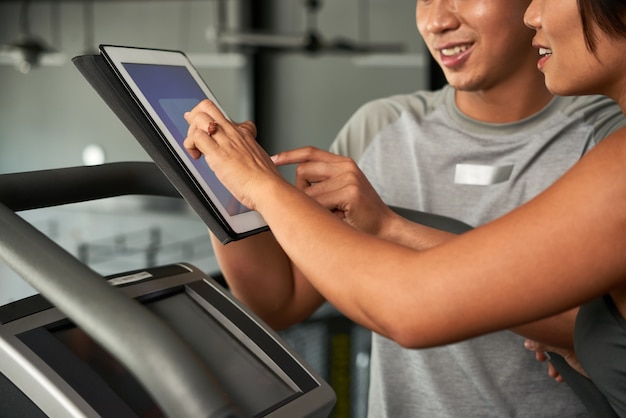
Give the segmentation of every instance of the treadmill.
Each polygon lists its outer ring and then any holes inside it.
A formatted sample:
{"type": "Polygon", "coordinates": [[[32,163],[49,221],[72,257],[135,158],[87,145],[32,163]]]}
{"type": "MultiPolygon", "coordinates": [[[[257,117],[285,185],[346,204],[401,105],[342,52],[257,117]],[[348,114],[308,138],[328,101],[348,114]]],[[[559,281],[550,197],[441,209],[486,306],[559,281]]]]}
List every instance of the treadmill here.
{"type": "Polygon", "coordinates": [[[223,286],[191,264],[181,263],[159,266],[103,277],[82,263],[19,216],[19,211],[124,195],[148,195],[181,197],[152,162],[128,162],[0,175],[0,258],[40,293],[0,307],[0,416],[9,417],[329,417],[335,404],[335,392],[315,371],[257,316],[231,296],[223,286]]]}

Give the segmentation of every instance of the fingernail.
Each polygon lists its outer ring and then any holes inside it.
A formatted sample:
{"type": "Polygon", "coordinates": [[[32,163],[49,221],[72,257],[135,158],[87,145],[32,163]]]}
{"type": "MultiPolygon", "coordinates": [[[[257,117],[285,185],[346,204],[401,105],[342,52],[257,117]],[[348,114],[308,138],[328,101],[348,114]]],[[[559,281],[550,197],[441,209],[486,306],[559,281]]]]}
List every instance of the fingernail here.
{"type": "Polygon", "coordinates": [[[270,157],[273,162],[276,162],[278,159],[278,155],[273,155],[271,156],[270,157]]]}

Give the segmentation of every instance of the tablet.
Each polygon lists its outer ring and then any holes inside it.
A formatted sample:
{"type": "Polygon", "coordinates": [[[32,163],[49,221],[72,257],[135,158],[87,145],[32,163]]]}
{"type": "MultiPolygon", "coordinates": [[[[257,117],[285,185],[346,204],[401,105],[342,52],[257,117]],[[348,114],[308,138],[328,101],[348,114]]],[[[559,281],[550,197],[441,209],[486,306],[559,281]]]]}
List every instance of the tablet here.
{"type": "MultiPolygon", "coordinates": [[[[182,181],[195,189],[194,198],[200,197],[205,207],[223,228],[216,236],[221,237],[225,231],[227,236],[220,239],[223,243],[250,235],[267,229],[267,225],[260,214],[242,205],[221,183],[209,167],[204,158],[194,159],[188,154],[182,144],[187,135],[188,124],[184,118],[184,113],[190,110],[203,99],[209,98],[225,113],[203,79],[182,51],[154,49],[109,45],[100,45],[100,52],[158,134],[156,149],[153,143],[146,147],[145,139],[137,138],[142,146],[150,153],[158,152],[160,158],[153,158],[168,177],[172,174],[172,167],[177,165],[180,169],[173,171],[178,176],[189,176],[182,181]]],[[[214,222],[208,224],[213,231],[214,222]]],[[[185,199],[187,194],[180,190],[185,199]]]]}

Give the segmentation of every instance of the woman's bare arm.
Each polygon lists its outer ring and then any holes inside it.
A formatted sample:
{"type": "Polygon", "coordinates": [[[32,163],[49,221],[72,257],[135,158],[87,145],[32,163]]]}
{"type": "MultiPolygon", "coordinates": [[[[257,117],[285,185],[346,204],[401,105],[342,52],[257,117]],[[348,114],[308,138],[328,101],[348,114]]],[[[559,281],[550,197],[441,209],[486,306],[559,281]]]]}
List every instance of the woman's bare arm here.
{"type": "Polygon", "coordinates": [[[346,225],[303,193],[281,178],[272,162],[251,137],[230,124],[213,104],[204,103],[187,116],[191,129],[185,144],[193,155],[204,153],[209,164],[224,184],[246,205],[261,212],[288,256],[331,303],[355,321],[408,347],[424,347],[452,342],[497,330],[510,328],[562,312],[621,285],[626,268],[626,240],[626,181],[617,181],[623,177],[626,158],[624,129],[604,141],[588,154],[568,173],[544,193],[510,214],[429,250],[419,251],[362,233],[346,225]],[[214,118],[221,128],[210,138],[202,129],[214,118]]]}

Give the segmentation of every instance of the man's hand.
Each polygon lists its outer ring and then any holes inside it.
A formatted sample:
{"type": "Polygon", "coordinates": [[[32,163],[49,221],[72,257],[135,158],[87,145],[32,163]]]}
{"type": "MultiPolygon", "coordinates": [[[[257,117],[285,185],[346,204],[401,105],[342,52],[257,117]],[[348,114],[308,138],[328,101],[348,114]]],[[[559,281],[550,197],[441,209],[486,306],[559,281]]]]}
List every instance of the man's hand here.
{"type": "MultiPolygon", "coordinates": [[[[574,351],[569,349],[565,349],[546,345],[529,339],[526,339],[524,343],[525,348],[531,351],[534,351],[537,361],[544,362],[549,359],[545,352],[553,352],[562,356],[573,369],[584,376],[588,377],[586,373],[580,364],[574,351]]],[[[548,363],[548,375],[560,383],[565,380],[551,363],[548,363]]]]}
{"type": "Polygon", "coordinates": [[[276,165],[298,164],[296,171],[296,186],[323,206],[352,226],[370,234],[379,234],[386,220],[390,219],[394,214],[381,199],[358,166],[351,158],[338,155],[309,146],[289,151],[282,152],[272,157],[276,165]]]}

